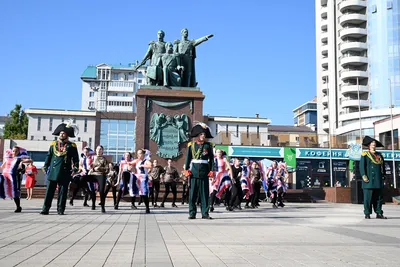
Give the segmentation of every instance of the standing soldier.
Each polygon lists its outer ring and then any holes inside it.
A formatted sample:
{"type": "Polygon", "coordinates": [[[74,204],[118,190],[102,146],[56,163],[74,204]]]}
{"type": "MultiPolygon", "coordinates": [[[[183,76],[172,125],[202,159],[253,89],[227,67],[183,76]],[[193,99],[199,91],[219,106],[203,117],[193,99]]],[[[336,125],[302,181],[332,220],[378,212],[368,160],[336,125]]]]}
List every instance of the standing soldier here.
{"type": "Polygon", "coordinates": [[[197,210],[196,201],[200,195],[202,218],[205,219],[212,219],[209,215],[209,177],[214,177],[214,165],[213,144],[209,142],[206,142],[206,138],[213,138],[207,125],[201,123],[194,126],[191,131],[190,137],[196,138],[196,140],[188,143],[187,155],[185,164],[186,176],[190,177],[189,215],[189,219],[195,219],[197,210]]]}
{"type": "Polygon", "coordinates": [[[368,147],[368,152],[363,152],[360,161],[360,174],[363,180],[362,185],[364,196],[364,209],[365,219],[370,219],[370,214],[372,214],[372,206],[376,214],[376,218],[381,219],[387,219],[383,214],[382,206],[383,198],[383,194],[382,190],[384,185],[383,181],[385,178],[385,165],[383,157],[381,153],[375,151],[376,147],[384,147],[380,142],[368,136],[364,137],[362,145],[368,147]]]}
{"type": "Polygon", "coordinates": [[[58,191],[57,210],[59,215],[64,215],[64,212],[67,198],[68,186],[71,180],[72,171],[77,172],[79,165],[79,157],[76,145],[68,140],[69,137],[75,137],[74,132],[74,128],[70,125],[62,123],[55,130],[52,134],[59,137],[59,141],[53,141],[51,145],[44,164],[44,170],[47,175],[48,183],[43,207],[40,214],[44,215],[48,215],[57,185],[58,185],[58,191]]]}

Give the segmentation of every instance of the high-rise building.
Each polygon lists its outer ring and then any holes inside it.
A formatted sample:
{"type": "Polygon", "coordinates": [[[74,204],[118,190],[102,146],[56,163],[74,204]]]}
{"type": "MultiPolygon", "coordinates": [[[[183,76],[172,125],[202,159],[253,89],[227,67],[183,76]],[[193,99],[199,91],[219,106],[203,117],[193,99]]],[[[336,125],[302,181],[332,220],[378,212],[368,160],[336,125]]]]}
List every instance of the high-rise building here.
{"type": "Polygon", "coordinates": [[[134,64],[122,65],[117,65],[101,64],[96,66],[88,66],[81,76],[82,84],[82,110],[94,110],[104,112],[136,112],[136,108],[135,95],[140,85],[146,84],[145,71],[147,67],[140,67],[137,71],[134,69],[135,65],[134,64]]]}
{"type": "Polygon", "coordinates": [[[317,98],[315,97],[314,99],[305,103],[293,110],[294,116],[294,125],[297,126],[307,126],[313,129],[317,128],[317,98]]]}
{"type": "Polygon", "coordinates": [[[316,0],[316,55],[318,114],[318,131],[320,135],[328,134],[341,136],[342,143],[348,143],[356,141],[362,135],[374,135],[374,129],[373,122],[390,116],[391,99],[396,107],[392,110],[395,114],[400,113],[400,101],[400,70],[399,42],[400,30],[400,0],[316,0]]]}

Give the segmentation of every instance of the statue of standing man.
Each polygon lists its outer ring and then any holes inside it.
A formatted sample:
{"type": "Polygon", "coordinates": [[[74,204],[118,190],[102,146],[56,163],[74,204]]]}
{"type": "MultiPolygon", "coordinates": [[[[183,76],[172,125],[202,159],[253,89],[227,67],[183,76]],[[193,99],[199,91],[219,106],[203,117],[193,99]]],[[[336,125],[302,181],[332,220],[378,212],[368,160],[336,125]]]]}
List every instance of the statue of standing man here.
{"type": "Polygon", "coordinates": [[[161,64],[162,64],[161,60],[166,51],[164,39],[165,35],[164,31],[160,30],[158,33],[158,41],[151,41],[148,48],[147,52],[142,61],[139,65],[135,67],[135,71],[145,64],[147,60],[150,60],[150,64],[147,68],[147,76],[149,80],[149,85],[158,85],[163,86],[163,76],[162,72],[163,72],[161,64]]]}
{"type": "Polygon", "coordinates": [[[182,39],[174,42],[174,52],[180,55],[180,64],[184,67],[181,72],[181,83],[183,87],[196,87],[197,85],[195,74],[195,66],[196,50],[196,46],[204,42],[213,37],[213,33],[204,37],[194,40],[188,40],[188,29],[184,28],[181,32],[182,39]]]}

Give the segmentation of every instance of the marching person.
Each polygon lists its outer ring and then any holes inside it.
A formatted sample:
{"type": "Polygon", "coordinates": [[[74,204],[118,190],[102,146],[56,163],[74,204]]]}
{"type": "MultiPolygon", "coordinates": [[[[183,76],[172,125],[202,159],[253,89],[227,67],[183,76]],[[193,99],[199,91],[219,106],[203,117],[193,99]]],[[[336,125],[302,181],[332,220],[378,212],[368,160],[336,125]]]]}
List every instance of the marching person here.
{"type": "Polygon", "coordinates": [[[117,203],[117,189],[118,171],[118,167],[116,164],[115,167],[111,161],[109,164],[109,171],[107,175],[107,182],[105,190],[105,198],[107,198],[108,193],[110,189],[112,190],[113,202],[114,203],[113,206],[115,207],[117,203]]]}
{"type": "Polygon", "coordinates": [[[237,207],[240,211],[241,209],[241,202],[243,198],[243,194],[240,179],[241,181],[242,172],[243,170],[241,166],[240,167],[240,162],[238,158],[236,158],[235,157],[233,166],[231,167],[233,182],[231,198],[229,207],[237,207]]]}
{"type": "Polygon", "coordinates": [[[217,149],[216,151],[215,166],[214,164],[216,170],[213,182],[213,191],[211,195],[211,204],[210,211],[213,212],[214,210],[214,205],[216,201],[216,198],[221,199],[222,193],[226,192],[225,196],[225,200],[228,204],[226,206],[226,210],[233,211],[233,207],[229,207],[230,201],[230,193],[232,182],[232,171],[230,165],[225,156],[225,153],[221,149],[217,149]]]}
{"type": "Polygon", "coordinates": [[[188,203],[189,189],[188,182],[188,176],[187,178],[185,170],[185,166],[184,164],[183,169],[180,174],[180,179],[182,182],[182,198],[181,203],[183,206],[185,202],[185,200],[187,204],[188,203]]]}
{"type": "MultiPolygon", "coordinates": [[[[90,169],[89,174],[92,179],[93,182],[97,182],[98,184],[98,189],[100,197],[101,212],[105,214],[105,193],[106,177],[109,171],[109,164],[107,160],[103,155],[103,153],[104,149],[102,145],[98,145],[96,148],[96,154],[93,158],[93,161],[91,165],[90,164],[90,169]]],[[[93,189],[91,192],[92,204],[93,202],[92,210],[95,210],[96,193],[93,189]]]]}
{"type": "Polygon", "coordinates": [[[366,135],[363,140],[362,145],[368,147],[368,151],[362,153],[360,161],[359,170],[362,177],[362,185],[364,196],[364,211],[365,219],[370,219],[370,215],[372,214],[372,207],[376,215],[376,219],[388,219],[383,214],[382,206],[383,202],[383,191],[385,175],[385,166],[384,159],[381,153],[376,151],[376,147],[384,147],[381,142],[366,135]]]}
{"type": "Polygon", "coordinates": [[[150,172],[149,177],[152,181],[153,186],[152,189],[151,191],[150,189],[150,195],[153,207],[157,207],[158,206],[157,203],[160,190],[160,182],[161,178],[164,173],[165,172],[163,167],[160,165],[159,165],[157,160],[155,160],[154,159],[152,168],[150,172]]]}
{"type": "Polygon", "coordinates": [[[79,168],[78,173],[75,174],[71,182],[75,187],[72,193],[72,195],[69,203],[72,207],[74,205],[73,202],[80,188],[84,193],[84,201],[83,206],[88,207],[90,206],[87,203],[90,191],[96,190],[95,189],[93,182],[89,179],[88,175],[90,166],[93,160],[94,151],[88,147],[85,147],[81,156],[82,157],[79,164],[79,168]]]}
{"type": "Polygon", "coordinates": [[[58,191],[57,210],[59,215],[64,215],[66,201],[67,199],[68,186],[71,180],[72,171],[77,172],[79,165],[79,157],[76,144],[69,141],[68,138],[71,137],[71,138],[75,137],[73,125],[61,123],[52,134],[58,136],[58,140],[51,143],[43,168],[47,176],[47,180],[48,180],[46,193],[42,210],[40,214],[44,215],[48,215],[57,185],[58,185],[58,191]]]}
{"type": "Polygon", "coordinates": [[[164,207],[164,204],[170,192],[171,191],[172,191],[173,197],[172,203],[172,207],[177,207],[175,201],[176,203],[177,193],[177,181],[179,177],[179,175],[177,169],[171,165],[172,161],[171,159],[168,159],[167,164],[168,164],[164,169],[164,177],[163,181],[165,186],[165,191],[162,203],[161,203],[160,207],[164,207]]]}
{"type": "Polygon", "coordinates": [[[278,206],[276,204],[278,196],[277,188],[278,184],[277,185],[276,177],[278,173],[278,168],[276,160],[275,162],[274,160],[269,168],[268,168],[266,176],[267,178],[268,190],[272,199],[273,208],[278,208],[278,206]]]}
{"type": "Polygon", "coordinates": [[[26,150],[15,145],[12,149],[7,149],[5,153],[6,155],[3,163],[0,168],[2,169],[2,173],[0,176],[0,197],[4,199],[6,198],[10,198],[14,200],[16,206],[16,210],[14,212],[18,213],[22,211],[20,204],[21,184],[22,179],[22,175],[25,171],[25,167],[24,163],[28,163],[32,161],[29,158],[26,150]]]}
{"type": "Polygon", "coordinates": [[[133,172],[134,172],[134,168],[132,167],[134,163],[132,156],[130,152],[124,152],[124,159],[120,161],[118,177],[117,183],[120,187],[117,196],[117,200],[115,205],[113,209],[118,210],[120,201],[123,196],[129,193],[131,197],[131,209],[138,209],[135,205],[136,196],[138,193],[137,179],[133,172]]]}
{"type": "Polygon", "coordinates": [[[186,176],[190,177],[190,186],[189,209],[189,219],[195,219],[196,217],[197,208],[196,203],[199,195],[200,196],[202,217],[204,219],[212,219],[209,215],[209,177],[214,177],[214,165],[213,144],[206,141],[206,138],[213,138],[207,125],[201,123],[194,126],[191,130],[190,137],[196,139],[193,141],[188,143],[188,146],[185,164],[186,176]]]}
{"type": "Polygon", "coordinates": [[[149,202],[149,189],[148,182],[149,184],[148,170],[151,169],[152,165],[147,156],[146,155],[150,152],[144,149],[141,149],[137,151],[137,158],[134,162],[133,164],[136,168],[136,172],[135,175],[137,179],[137,184],[139,188],[139,195],[144,198],[143,199],[145,204],[146,209],[146,213],[150,213],[149,202]]]}

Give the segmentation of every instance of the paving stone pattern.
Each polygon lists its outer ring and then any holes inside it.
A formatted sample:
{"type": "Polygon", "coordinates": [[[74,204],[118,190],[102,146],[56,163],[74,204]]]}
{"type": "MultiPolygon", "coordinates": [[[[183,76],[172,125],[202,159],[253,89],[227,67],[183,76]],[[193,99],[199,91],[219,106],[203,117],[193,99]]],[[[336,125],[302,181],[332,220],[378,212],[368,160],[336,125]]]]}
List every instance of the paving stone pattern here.
{"type": "Polygon", "coordinates": [[[188,220],[188,205],[177,208],[152,209],[152,214],[145,214],[143,205],[137,210],[131,210],[128,203],[123,203],[118,211],[107,205],[107,214],[101,214],[100,209],[93,211],[82,206],[82,201],[76,201],[75,207],[67,207],[65,216],[57,216],[54,204],[49,216],[38,215],[44,200],[36,199],[31,201],[22,200],[23,213],[15,214],[13,201],[8,200],[0,201],[0,267],[17,266],[136,266],[140,267],[197,266],[328,266],[400,266],[400,206],[392,205],[384,205],[384,211],[389,220],[364,219],[361,205],[320,203],[308,204],[288,203],[284,209],[273,210],[269,203],[262,203],[259,209],[228,212],[221,205],[212,215],[215,220],[202,220],[199,212],[196,220],[188,220]]]}

